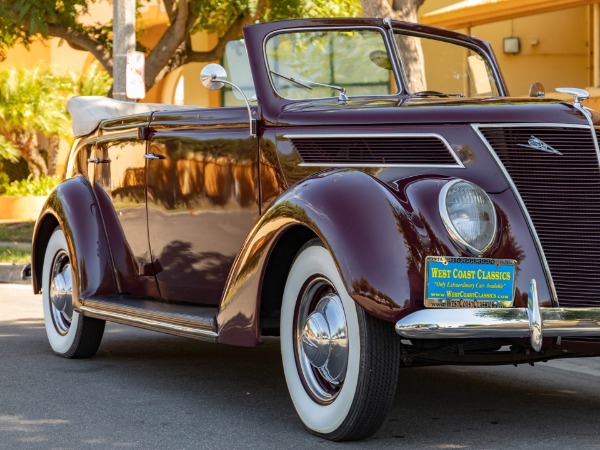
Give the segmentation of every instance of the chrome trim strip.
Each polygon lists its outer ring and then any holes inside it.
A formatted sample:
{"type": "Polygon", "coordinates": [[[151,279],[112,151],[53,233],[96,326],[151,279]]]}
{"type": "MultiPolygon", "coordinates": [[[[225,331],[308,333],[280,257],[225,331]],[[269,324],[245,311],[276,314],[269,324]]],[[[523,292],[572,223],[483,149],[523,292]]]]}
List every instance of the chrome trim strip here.
{"type": "Polygon", "coordinates": [[[422,164],[401,164],[365,163],[364,164],[358,163],[299,163],[298,166],[301,167],[333,168],[455,168],[457,169],[464,168],[457,165],[444,165],[422,164]]]}
{"type": "Polygon", "coordinates": [[[535,127],[558,128],[556,127],[573,128],[587,129],[590,127],[586,125],[577,124],[557,123],[536,123],[534,122],[530,123],[527,122],[523,123],[500,123],[486,124],[476,123],[470,125],[483,128],[495,128],[518,127],[535,127]]]}
{"type": "MultiPolygon", "coordinates": [[[[495,151],[480,130],[480,128],[487,128],[489,125],[475,124],[471,124],[471,126],[488,150],[500,168],[510,186],[525,217],[527,223],[530,228],[534,241],[542,261],[542,263],[551,294],[553,298],[553,303],[559,304],[556,290],[547,259],[545,255],[538,235],[533,223],[532,219],[518,190],[511,177],[495,151]]],[[[542,126],[537,124],[496,124],[489,127],[503,127],[507,128],[512,126],[519,127],[525,127],[542,126]]],[[[570,127],[566,125],[550,124],[546,124],[543,126],[552,127],[570,127]]],[[[589,128],[585,126],[577,126],[574,128],[589,128]]]]}
{"type": "Polygon", "coordinates": [[[444,145],[457,165],[447,164],[381,164],[367,163],[363,164],[355,163],[300,163],[299,166],[304,167],[362,167],[385,168],[391,167],[414,168],[459,168],[464,169],[465,167],[452,147],[445,137],[436,133],[351,133],[339,134],[336,133],[332,134],[286,134],[281,137],[288,140],[297,139],[305,139],[366,138],[436,138],[444,145]]]}
{"type": "Polygon", "coordinates": [[[160,317],[158,314],[138,315],[132,315],[135,313],[134,308],[122,308],[122,313],[115,310],[109,310],[96,306],[95,301],[93,307],[88,300],[87,304],[82,306],[78,310],[85,316],[92,317],[109,321],[138,327],[150,330],[208,341],[212,342],[216,342],[219,334],[214,331],[206,328],[193,326],[193,320],[187,319],[184,316],[180,315],[174,317],[174,322],[168,322],[164,320],[169,316],[160,317]],[[132,310],[130,314],[128,310],[132,310]]]}
{"type": "Polygon", "coordinates": [[[121,119],[126,119],[132,116],[123,116],[125,117],[115,119],[105,120],[110,124],[105,124],[104,121],[101,122],[99,128],[102,130],[112,131],[116,131],[124,129],[138,128],[141,126],[149,126],[151,121],[149,117],[147,121],[143,121],[132,123],[110,125],[111,122],[117,122],[121,119]]]}

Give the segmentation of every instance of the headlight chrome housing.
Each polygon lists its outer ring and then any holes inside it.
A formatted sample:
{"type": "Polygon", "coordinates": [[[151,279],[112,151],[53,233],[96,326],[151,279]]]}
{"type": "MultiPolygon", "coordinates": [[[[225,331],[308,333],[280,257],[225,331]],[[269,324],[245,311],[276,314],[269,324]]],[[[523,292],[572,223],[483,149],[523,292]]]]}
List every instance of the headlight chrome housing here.
{"type": "Polygon", "coordinates": [[[463,180],[455,180],[446,184],[439,193],[439,207],[441,216],[447,231],[459,247],[476,256],[482,256],[491,246],[495,239],[497,231],[497,219],[494,205],[485,191],[474,184],[463,180]]]}

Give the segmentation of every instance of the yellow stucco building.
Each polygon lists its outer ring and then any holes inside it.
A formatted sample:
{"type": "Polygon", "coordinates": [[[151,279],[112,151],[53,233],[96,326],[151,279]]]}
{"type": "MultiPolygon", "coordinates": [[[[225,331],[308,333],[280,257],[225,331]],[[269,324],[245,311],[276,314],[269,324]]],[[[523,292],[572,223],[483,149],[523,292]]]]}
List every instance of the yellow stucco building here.
{"type": "Polygon", "coordinates": [[[420,11],[420,21],[426,24],[454,30],[475,36],[491,43],[502,70],[511,95],[523,96],[528,94],[530,85],[536,80],[545,85],[547,96],[562,98],[553,90],[558,87],[575,87],[587,89],[593,95],[587,104],[600,108],[600,66],[597,51],[600,39],[599,14],[600,1],[595,0],[426,0],[420,11]],[[517,53],[510,53],[516,49],[504,48],[506,38],[514,43],[516,38],[519,44],[517,53]]]}

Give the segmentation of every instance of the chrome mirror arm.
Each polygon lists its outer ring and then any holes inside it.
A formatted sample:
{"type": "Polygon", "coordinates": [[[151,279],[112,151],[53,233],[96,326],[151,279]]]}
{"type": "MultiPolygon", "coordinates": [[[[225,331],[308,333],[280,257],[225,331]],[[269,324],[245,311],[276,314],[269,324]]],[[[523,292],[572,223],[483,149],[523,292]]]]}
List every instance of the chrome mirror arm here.
{"type": "Polygon", "coordinates": [[[257,133],[257,123],[256,119],[252,117],[252,113],[248,99],[242,90],[235,84],[226,80],[227,74],[226,70],[220,65],[212,63],[203,68],[200,76],[202,84],[209,90],[217,90],[222,88],[225,84],[233,87],[240,93],[244,100],[247,108],[249,121],[250,137],[256,137],[257,133]]]}
{"type": "Polygon", "coordinates": [[[256,137],[257,133],[257,123],[256,119],[252,117],[252,114],[249,102],[246,96],[242,90],[238,86],[231,82],[224,80],[220,79],[216,80],[216,79],[212,81],[218,81],[222,83],[226,84],[236,89],[240,93],[244,100],[246,105],[248,114],[250,131],[250,137],[256,137]]]}

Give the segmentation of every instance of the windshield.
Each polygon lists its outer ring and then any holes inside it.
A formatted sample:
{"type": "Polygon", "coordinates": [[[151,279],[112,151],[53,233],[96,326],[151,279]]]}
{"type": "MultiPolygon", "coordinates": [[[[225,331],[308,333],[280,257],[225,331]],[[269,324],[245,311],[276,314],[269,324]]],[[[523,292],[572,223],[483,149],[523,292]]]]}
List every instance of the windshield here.
{"type": "Polygon", "coordinates": [[[369,29],[353,30],[309,30],[288,32],[274,35],[266,43],[266,56],[273,86],[282,97],[290,99],[302,99],[332,97],[338,97],[342,94],[349,96],[389,95],[397,92],[395,81],[383,35],[379,30],[369,29]]]}
{"type": "Polygon", "coordinates": [[[486,97],[499,95],[493,72],[486,58],[469,47],[462,46],[454,43],[430,38],[413,36],[396,32],[394,33],[400,59],[406,75],[409,91],[414,94],[425,96],[440,94],[469,97],[486,97]]]}

